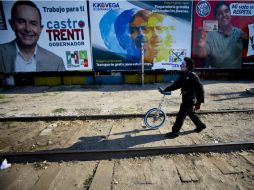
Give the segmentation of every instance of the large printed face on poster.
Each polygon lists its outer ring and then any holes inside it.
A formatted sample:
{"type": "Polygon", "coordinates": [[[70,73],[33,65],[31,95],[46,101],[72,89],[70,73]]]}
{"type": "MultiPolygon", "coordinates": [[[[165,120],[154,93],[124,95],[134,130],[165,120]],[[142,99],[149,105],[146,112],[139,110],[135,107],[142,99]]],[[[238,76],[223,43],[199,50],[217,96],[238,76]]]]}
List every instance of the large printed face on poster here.
{"type": "Polygon", "coordinates": [[[193,41],[192,55],[196,60],[197,67],[210,68],[241,68],[247,64],[254,64],[254,1],[214,1],[199,0],[194,2],[194,18],[193,41]]]}
{"type": "Polygon", "coordinates": [[[88,19],[87,6],[85,1],[49,1],[37,1],[33,2],[23,1],[2,1],[1,20],[4,23],[0,30],[0,72],[6,73],[21,72],[36,72],[59,71],[86,70],[92,70],[91,54],[90,49],[90,39],[88,25],[88,19]]]}
{"type": "Polygon", "coordinates": [[[158,69],[179,70],[184,56],[190,56],[191,40],[191,29],[192,1],[103,1],[89,1],[89,6],[91,25],[91,39],[93,54],[93,59],[95,70],[140,70],[142,61],[144,62],[145,69],[150,70],[158,69]]]}

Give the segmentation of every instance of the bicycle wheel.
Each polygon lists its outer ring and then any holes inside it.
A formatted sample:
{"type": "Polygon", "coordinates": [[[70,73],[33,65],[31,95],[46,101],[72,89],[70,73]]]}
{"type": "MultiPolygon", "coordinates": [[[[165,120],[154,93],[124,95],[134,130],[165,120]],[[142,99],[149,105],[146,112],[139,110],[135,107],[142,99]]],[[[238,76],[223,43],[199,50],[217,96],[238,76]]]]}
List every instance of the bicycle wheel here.
{"type": "Polygon", "coordinates": [[[152,129],[156,129],[160,127],[164,124],[166,118],[166,114],[161,110],[157,108],[153,108],[149,110],[148,110],[146,114],[145,113],[144,122],[147,128],[152,129]]]}

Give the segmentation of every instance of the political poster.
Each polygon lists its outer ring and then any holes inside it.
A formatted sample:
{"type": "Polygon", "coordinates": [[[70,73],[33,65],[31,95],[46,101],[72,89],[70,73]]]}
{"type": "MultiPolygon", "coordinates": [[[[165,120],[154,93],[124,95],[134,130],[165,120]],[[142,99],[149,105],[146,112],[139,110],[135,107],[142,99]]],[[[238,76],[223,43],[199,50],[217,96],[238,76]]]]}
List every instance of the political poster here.
{"type": "Polygon", "coordinates": [[[7,28],[4,30],[0,30],[0,72],[6,73],[25,72],[46,72],[57,71],[61,72],[68,71],[88,71],[93,69],[91,58],[91,50],[89,29],[87,5],[87,1],[13,1],[4,1],[2,2],[4,18],[4,23],[7,23],[7,28]]]}
{"type": "Polygon", "coordinates": [[[107,1],[91,0],[89,3],[89,9],[91,29],[91,39],[94,68],[97,71],[111,71],[134,70],[140,70],[143,62],[145,70],[154,70],[158,69],[169,70],[179,70],[184,57],[191,55],[191,41],[192,19],[192,1],[117,1],[107,1]]]}
{"type": "Polygon", "coordinates": [[[6,30],[6,21],[5,21],[3,9],[2,3],[0,0],[0,30],[6,30]]]}
{"type": "Polygon", "coordinates": [[[193,29],[192,56],[196,61],[197,67],[204,68],[227,69],[237,69],[242,68],[254,63],[254,1],[242,1],[233,0],[235,1],[199,0],[194,2],[193,10],[194,14],[193,29]]]}

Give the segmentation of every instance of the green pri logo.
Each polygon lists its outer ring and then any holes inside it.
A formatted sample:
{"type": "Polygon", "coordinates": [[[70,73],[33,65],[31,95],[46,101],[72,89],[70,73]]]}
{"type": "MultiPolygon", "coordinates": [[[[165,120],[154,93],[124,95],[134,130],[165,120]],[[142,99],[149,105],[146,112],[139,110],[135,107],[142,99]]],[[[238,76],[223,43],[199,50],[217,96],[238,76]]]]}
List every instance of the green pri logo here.
{"type": "Polygon", "coordinates": [[[87,52],[86,50],[81,50],[79,51],[66,51],[66,57],[67,63],[67,67],[70,68],[80,67],[82,64],[84,67],[88,67],[88,63],[87,52]]]}
{"type": "Polygon", "coordinates": [[[81,63],[84,67],[88,67],[88,64],[87,51],[85,50],[81,51],[79,51],[79,56],[81,63]]]}

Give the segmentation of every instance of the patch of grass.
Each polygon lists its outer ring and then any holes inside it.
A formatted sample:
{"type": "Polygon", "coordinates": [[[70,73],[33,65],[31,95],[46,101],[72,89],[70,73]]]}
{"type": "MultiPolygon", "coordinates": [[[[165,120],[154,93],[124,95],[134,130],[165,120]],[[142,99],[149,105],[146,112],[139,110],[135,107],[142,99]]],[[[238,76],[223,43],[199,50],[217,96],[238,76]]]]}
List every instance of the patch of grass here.
{"type": "MultiPolygon", "coordinates": [[[[19,125],[15,122],[8,121],[6,122],[1,122],[1,124],[0,128],[3,129],[9,129],[17,127],[19,125]]],[[[1,116],[3,115],[1,114],[0,114],[1,116]]]]}
{"type": "Polygon", "coordinates": [[[44,92],[43,91],[42,96],[55,96],[59,94],[59,92],[53,92],[55,93],[49,92],[44,92]]]}
{"type": "Polygon", "coordinates": [[[0,94],[0,99],[4,99],[5,97],[5,95],[0,94]]]}
{"type": "Polygon", "coordinates": [[[53,113],[62,113],[68,111],[66,109],[62,108],[58,108],[54,110],[53,109],[53,113]]]}
{"type": "Polygon", "coordinates": [[[38,94],[34,95],[31,95],[31,98],[37,98],[41,97],[41,94],[36,95],[38,94]]]}
{"type": "Polygon", "coordinates": [[[4,104],[9,103],[12,101],[1,101],[0,104],[4,104]]]}
{"type": "Polygon", "coordinates": [[[84,114],[95,113],[99,113],[100,111],[100,109],[92,108],[78,108],[80,109],[76,109],[74,110],[78,112],[78,114],[84,114]]]}
{"type": "Polygon", "coordinates": [[[49,94],[47,93],[43,93],[42,96],[49,96],[49,94]]]}

